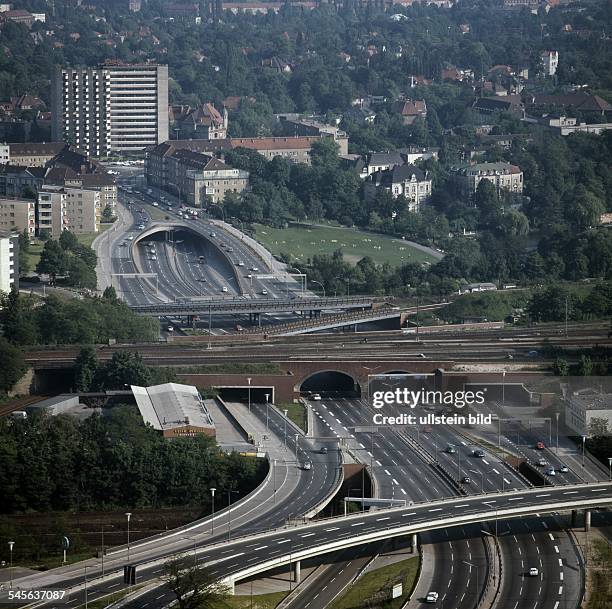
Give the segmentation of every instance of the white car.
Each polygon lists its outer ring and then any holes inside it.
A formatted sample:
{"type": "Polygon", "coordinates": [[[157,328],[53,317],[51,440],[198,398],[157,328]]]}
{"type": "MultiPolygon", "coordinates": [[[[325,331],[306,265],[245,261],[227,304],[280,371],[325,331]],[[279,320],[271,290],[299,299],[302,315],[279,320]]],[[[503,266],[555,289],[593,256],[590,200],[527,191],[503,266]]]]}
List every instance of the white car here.
{"type": "Polygon", "coordinates": [[[254,266],[250,269],[252,270],[250,271],[257,272],[259,271],[258,267],[254,266]]]}
{"type": "Polygon", "coordinates": [[[221,290],[223,293],[227,293],[228,292],[228,288],[225,286],[224,285],[221,289],[221,290]]]}
{"type": "Polygon", "coordinates": [[[569,469],[567,465],[561,465],[559,469],[560,472],[563,473],[568,473],[569,471],[569,469]]]}
{"type": "Polygon", "coordinates": [[[242,267],[244,267],[244,262],[240,261],[238,263],[237,261],[237,266],[242,267]]]}
{"type": "Polygon", "coordinates": [[[312,464],[308,461],[303,464],[303,469],[306,470],[310,470],[312,468],[312,464]]]}
{"type": "Polygon", "coordinates": [[[539,569],[535,567],[531,567],[528,572],[530,577],[537,577],[539,574],[539,569]]]}
{"type": "Polygon", "coordinates": [[[268,291],[265,289],[264,288],[261,292],[261,294],[265,296],[268,295],[268,291]]]}
{"type": "Polygon", "coordinates": [[[320,394],[316,393],[314,394],[312,394],[311,399],[316,401],[320,401],[322,399],[320,394]]]}
{"type": "Polygon", "coordinates": [[[434,591],[432,591],[427,594],[425,601],[427,603],[435,603],[437,602],[440,594],[434,591]]]}
{"type": "Polygon", "coordinates": [[[174,331],[174,327],[172,325],[168,325],[167,330],[168,332],[172,332],[174,331]]]}
{"type": "Polygon", "coordinates": [[[132,235],[130,235],[126,238],[130,241],[132,241],[134,238],[134,236],[132,235]]]}
{"type": "Polygon", "coordinates": [[[159,203],[157,202],[153,202],[152,205],[156,207],[160,206],[159,205],[159,203]]]}
{"type": "Polygon", "coordinates": [[[556,474],[555,470],[553,467],[549,467],[546,471],[546,475],[551,476],[555,476],[556,474]]]}

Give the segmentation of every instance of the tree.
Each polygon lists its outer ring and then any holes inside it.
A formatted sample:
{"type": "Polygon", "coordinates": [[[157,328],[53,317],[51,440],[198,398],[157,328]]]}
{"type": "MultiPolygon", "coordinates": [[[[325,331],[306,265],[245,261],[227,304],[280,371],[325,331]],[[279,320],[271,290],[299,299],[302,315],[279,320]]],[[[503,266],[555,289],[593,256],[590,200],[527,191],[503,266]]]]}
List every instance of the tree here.
{"type": "Polygon", "coordinates": [[[104,291],[102,297],[103,299],[114,303],[118,300],[116,291],[114,287],[112,286],[107,286],[104,291]]]}
{"type": "Polygon", "coordinates": [[[98,363],[95,349],[91,346],[86,346],[81,349],[75,361],[74,374],[74,383],[75,391],[82,392],[91,391],[94,380],[98,367],[98,363]]]}
{"type": "Polygon", "coordinates": [[[339,163],[338,150],[339,152],[339,146],[336,142],[333,137],[324,137],[312,144],[311,153],[311,161],[313,168],[330,169],[337,167],[339,163]]]}
{"type": "Polygon", "coordinates": [[[111,207],[107,205],[104,209],[102,215],[102,221],[106,223],[108,223],[113,222],[116,218],[113,213],[113,211],[111,207]]]}
{"type": "Polygon", "coordinates": [[[59,244],[64,251],[70,251],[75,249],[79,244],[79,242],[75,234],[67,230],[63,230],[59,238],[59,244]]]}
{"type": "Polygon", "coordinates": [[[57,275],[64,274],[67,269],[67,260],[65,252],[57,241],[50,239],[45,244],[42,251],[41,256],[36,268],[37,273],[49,274],[51,286],[55,284],[57,275]]]}
{"type": "Polygon", "coordinates": [[[30,270],[30,261],[29,257],[30,247],[30,240],[29,235],[26,228],[19,235],[18,241],[19,245],[19,274],[23,275],[27,274],[30,270]]]}
{"type": "Polygon", "coordinates": [[[553,371],[555,375],[560,376],[567,376],[569,373],[569,365],[566,359],[558,357],[555,361],[553,365],[553,371]]]}
{"type": "Polygon", "coordinates": [[[20,294],[17,289],[13,288],[10,293],[2,298],[2,317],[4,336],[10,342],[17,345],[32,345],[37,343],[38,337],[38,330],[36,326],[31,299],[20,294]]]}
{"type": "Polygon", "coordinates": [[[141,356],[136,352],[124,351],[120,351],[113,354],[112,358],[106,365],[99,369],[96,381],[96,385],[100,390],[115,389],[123,389],[127,386],[132,385],[137,385],[146,386],[150,384],[152,379],[151,371],[144,363],[141,356]]]}
{"type": "Polygon", "coordinates": [[[590,376],[593,371],[593,364],[591,358],[585,355],[581,355],[578,365],[578,369],[577,374],[580,376],[590,376]]]}
{"type": "Polygon", "coordinates": [[[91,268],[81,259],[74,257],[70,257],[68,263],[69,285],[80,288],[95,289],[97,284],[97,279],[95,270],[91,268]]]}
{"type": "Polygon", "coordinates": [[[25,360],[22,351],[7,341],[4,337],[0,337],[0,360],[3,364],[0,368],[0,392],[5,393],[15,385],[23,375],[26,369],[25,360]]]}
{"type": "Polygon", "coordinates": [[[194,564],[193,558],[187,555],[182,555],[171,560],[165,565],[167,573],[166,578],[167,585],[176,597],[178,609],[220,609],[226,606],[225,602],[229,595],[229,589],[220,583],[216,577],[212,575],[207,567],[199,567],[194,564]]]}

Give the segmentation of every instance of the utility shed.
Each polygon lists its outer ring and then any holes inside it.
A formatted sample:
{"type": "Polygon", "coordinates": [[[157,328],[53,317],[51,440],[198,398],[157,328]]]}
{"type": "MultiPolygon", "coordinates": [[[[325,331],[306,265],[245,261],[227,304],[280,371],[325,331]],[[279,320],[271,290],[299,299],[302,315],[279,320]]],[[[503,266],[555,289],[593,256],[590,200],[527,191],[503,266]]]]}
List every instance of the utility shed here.
{"type": "Polygon", "coordinates": [[[131,389],[144,422],[150,425],[168,438],[192,436],[203,434],[215,437],[216,432],[214,423],[196,387],[188,385],[173,383],[168,383],[149,387],[131,386],[131,389]]]}

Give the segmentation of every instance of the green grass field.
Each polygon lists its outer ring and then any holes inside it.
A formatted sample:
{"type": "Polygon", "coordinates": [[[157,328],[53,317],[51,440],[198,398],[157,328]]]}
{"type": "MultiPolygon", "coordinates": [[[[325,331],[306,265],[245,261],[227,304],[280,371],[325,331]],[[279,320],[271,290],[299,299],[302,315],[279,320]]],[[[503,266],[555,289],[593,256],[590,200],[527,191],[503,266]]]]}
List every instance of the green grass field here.
{"type": "Polygon", "coordinates": [[[256,232],[255,238],[265,246],[274,254],[287,253],[297,260],[305,260],[316,254],[332,254],[336,249],[341,249],[347,262],[355,265],[362,257],[369,256],[378,264],[386,262],[396,267],[408,262],[422,263],[426,262],[435,263],[435,258],[396,238],[352,229],[328,227],[313,227],[303,226],[280,229],[255,224],[256,232]]]}
{"type": "Polygon", "coordinates": [[[362,607],[373,606],[388,609],[398,609],[403,606],[412,590],[418,572],[419,558],[417,556],[368,572],[351,585],[346,593],[332,603],[332,609],[358,609],[362,607]],[[403,585],[403,591],[402,596],[392,600],[388,596],[392,585],[401,581],[403,585]]]}

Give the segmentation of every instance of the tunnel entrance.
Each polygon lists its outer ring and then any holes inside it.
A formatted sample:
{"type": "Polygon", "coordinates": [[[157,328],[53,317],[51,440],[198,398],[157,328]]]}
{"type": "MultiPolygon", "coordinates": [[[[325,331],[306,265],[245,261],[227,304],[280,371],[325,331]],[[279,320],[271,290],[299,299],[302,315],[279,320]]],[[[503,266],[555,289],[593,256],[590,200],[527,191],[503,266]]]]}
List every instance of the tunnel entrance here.
{"type": "Polygon", "coordinates": [[[359,384],[348,374],[337,371],[322,371],[312,375],[302,382],[299,391],[305,394],[316,393],[329,396],[360,397],[361,391],[359,384]]]}
{"type": "MultiPolygon", "coordinates": [[[[216,387],[219,393],[219,395],[224,401],[233,402],[249,403],[249,389],[248,385],[237,387],[238,386],[225,387],[216,387]]],[[[275,397],[274,387],[251,386],[250,393],[250,397],[251,403],[265,403],[266,399],[265,395],[268,394],[269,403],[274,403],[274,395],[275,397]]]]}

